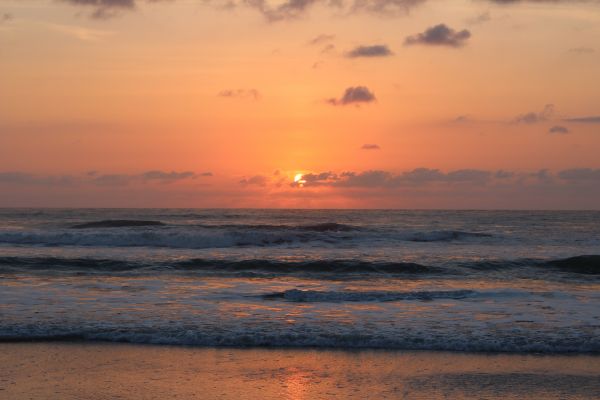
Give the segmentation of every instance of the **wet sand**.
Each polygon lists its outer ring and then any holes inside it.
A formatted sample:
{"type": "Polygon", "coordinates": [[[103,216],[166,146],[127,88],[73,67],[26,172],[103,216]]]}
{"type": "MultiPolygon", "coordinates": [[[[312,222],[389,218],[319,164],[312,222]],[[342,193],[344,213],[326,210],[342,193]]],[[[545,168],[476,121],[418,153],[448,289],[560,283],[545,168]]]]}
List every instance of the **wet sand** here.
{"type": "Polygon", "coordinates": [[[356,351],[309,349],[256,349],[200,348],[98,343],[43,343],[0,343],[0,398],[7,400],[18,399],[233,399],[366,399],[596,399],[600,398],[600,356],[480,354],[434,352],[356,351]]]}

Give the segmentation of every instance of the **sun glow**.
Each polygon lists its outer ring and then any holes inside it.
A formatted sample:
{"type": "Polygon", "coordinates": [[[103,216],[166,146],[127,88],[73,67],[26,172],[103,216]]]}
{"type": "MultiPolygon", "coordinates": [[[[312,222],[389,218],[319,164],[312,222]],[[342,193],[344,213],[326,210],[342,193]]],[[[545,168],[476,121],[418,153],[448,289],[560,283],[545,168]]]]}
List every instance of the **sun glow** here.
{"type": "Polygon", "coordinates": [[[306,182],[305,178],[304,180],[303,178],[303,174],[299,173],[294,176],[294,183],[298,186],[302,187],[306,182]]]}

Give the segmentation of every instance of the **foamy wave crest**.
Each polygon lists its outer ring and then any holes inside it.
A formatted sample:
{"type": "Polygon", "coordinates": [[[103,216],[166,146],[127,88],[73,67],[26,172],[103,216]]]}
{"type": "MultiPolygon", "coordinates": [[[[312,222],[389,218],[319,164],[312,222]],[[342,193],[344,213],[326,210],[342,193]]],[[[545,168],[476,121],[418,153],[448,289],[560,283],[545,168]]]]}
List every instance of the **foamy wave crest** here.
{"type": "Polygon", "coordinates": [[[340,325],[333,329],[316,326],[259,326],[216,329],[212,325],[207,327],[139,326],[93,326],[89,325],[76,327],[33,325],[29,326],[0,326],[0,342],[63,341],[101,341],[164,345],[247,347],[293,347],[300,348],[311,347],[351,349],[356,348],[485,352],[529,353],[600,353],[600,337],[592,331],[564,329],[560,332],[552,331],[537,332],[514,329],[494,330],[483,329],[470,332],[456,330],[444,332],[427,328],[414,329],[409,326],[399,329],[387,331],[373,331],[364,327],[358,328],[340,325]]]}

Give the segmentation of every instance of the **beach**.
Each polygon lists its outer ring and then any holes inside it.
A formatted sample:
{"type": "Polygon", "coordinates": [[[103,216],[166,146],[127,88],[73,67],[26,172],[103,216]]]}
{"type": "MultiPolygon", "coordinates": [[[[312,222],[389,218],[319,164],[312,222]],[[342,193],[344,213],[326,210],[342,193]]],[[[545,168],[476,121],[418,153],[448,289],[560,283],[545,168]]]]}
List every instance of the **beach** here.
{"type": "Polygon", "coordinates": [[[229,399],[323,399],[331,398],[426,399],[595,399],[600,398],[600,357],[589,355],[534,355],[482,354],[449,352],[364,350],[353,351],[314,349],[205,348],[99,343],[63,343],[42,342],[38,343],[0,343],[0,396],[4,399],[164,399],[168,398],[229,399]]]}

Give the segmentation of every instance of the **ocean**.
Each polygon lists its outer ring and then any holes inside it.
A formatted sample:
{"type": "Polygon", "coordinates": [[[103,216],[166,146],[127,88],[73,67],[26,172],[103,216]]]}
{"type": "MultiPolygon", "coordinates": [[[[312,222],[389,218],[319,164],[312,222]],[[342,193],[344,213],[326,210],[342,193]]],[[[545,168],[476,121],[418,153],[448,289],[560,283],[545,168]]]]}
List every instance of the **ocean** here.
{"type": "Polygon", "coordinates": [[[526,353],[600,353],[600,211],[457,211],[186,209],[0,209],[0,341],[75,340],[202,346],[366,348],[526,353]]]}

